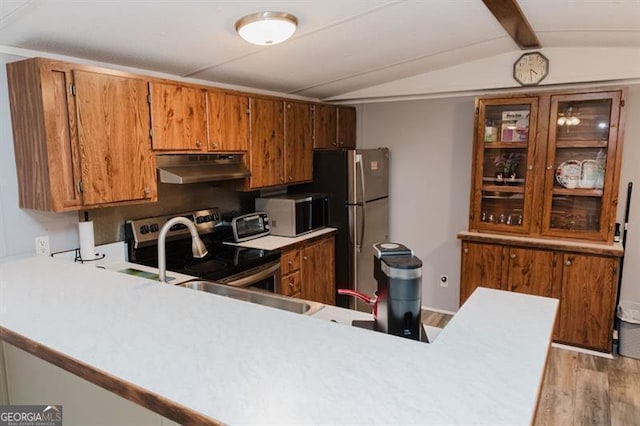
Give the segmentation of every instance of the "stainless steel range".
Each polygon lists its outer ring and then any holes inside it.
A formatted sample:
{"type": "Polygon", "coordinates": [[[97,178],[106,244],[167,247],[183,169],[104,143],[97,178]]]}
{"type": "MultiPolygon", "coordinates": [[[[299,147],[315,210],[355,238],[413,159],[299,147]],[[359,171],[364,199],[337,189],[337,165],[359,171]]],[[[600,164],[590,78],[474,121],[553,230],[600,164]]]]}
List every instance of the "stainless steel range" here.
{"type": "Polygon", "coordinates": [[[208,252],[206,256],[198,259],[193,257],[191,247],[191,236],[186,226],[182,224],[173,225],[169,230],[166,241],[167,270],[237,287],[247,287],[258,288],[272,292],[279,292],[280,278],[280,252],[240,247],[223,243],[233,241],[233,236],[230,226],[224,225],[216,209],[209,209],[177,214],[130,220],[126,221],[125,232],[128,247],[129,261],[147,266],[158,267],[158,239],[162,225],[175,216],[184,217],[193,222],[208,252]]]}

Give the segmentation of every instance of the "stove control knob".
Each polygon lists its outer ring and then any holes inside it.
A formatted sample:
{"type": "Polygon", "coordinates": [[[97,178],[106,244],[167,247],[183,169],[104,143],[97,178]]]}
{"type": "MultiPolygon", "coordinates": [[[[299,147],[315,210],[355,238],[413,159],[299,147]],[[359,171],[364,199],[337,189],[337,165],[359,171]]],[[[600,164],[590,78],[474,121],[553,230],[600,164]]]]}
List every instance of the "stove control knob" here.
{"type": "Polygon", "coordinates": [[[212,215],[206,215],[204,218],[205,222],[211,222],[213,220],[212,215]]]}
{"type": "Polygon", "coordinates": [[[201,223],[205,222],[205,217],[201,216],[197,216],[199,217],[196,217],[196,222],[197,224],[201,224],[201,223]]]}
{"type": "Polygon", "coordinates": [[[218,221],[219,220],[219,216],[216,212],[212,217],[214,221],[218,221]]]}
{"type": "Polygon", "coordinates": [[[150,231],[153,232],[158,232],[159,230],[159,225],[155,223],[150,225],[150,231]]]}
{"type": "Polygon", "coordinates": [[[140,228],[140,233],[143,234],[147,234],[149,231],[149,226],[147,225],[142,225],[140,228]]]}

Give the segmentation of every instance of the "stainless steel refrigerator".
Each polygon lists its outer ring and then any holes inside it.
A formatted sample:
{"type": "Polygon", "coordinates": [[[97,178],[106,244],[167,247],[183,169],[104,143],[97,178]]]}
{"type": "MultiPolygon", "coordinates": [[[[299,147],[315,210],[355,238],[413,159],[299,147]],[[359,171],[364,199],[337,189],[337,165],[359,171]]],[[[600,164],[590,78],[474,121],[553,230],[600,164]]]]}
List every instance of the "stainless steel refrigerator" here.
{"type": "MultiPolygon", "coordinates": [[[[314,152],[314,174],[313,183],[305,185],[300,190],[325,193],[329,198],[329,225],[338,229],[336,237],[336,287],[352,289],[372,296],[378,287],[373,275],[373,243],[388,240],[389,148],[358,150],[331,150],[314,152]]],[[[370,313],[371,307],[362,302],[351,297],[336,295],[337,306],[353,308],[370,313]]]]}

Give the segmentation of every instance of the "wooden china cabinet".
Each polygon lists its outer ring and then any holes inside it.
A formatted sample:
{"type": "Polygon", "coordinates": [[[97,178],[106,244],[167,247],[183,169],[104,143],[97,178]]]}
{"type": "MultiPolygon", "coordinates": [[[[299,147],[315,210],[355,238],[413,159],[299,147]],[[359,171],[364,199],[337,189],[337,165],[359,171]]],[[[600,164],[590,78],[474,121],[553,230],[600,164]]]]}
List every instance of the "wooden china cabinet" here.
{"type": "Polygon", "coordinates": [[[554,92],[477,99],[469,230],[458,235],[462,242],[461,305],[477,287],[482,286],[543,296],[560,298],[560,307],[554,340],[606,352],[611,350],[612,332],[619,260],[623,248],[613,243],[618,195],[624,121],[624,88],[586,91],[554,92]]]}

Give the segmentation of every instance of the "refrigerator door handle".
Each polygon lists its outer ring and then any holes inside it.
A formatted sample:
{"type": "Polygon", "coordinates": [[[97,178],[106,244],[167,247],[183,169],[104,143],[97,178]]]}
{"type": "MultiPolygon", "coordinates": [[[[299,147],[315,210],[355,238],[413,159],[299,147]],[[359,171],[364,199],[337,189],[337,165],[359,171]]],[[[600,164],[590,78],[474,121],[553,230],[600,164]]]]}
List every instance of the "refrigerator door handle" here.
{"type": "Polygon", "coordinates": [[[360,237],[359,241],[356,241],[356,250],[358,253],[361,252],[362,246],[364,239],[365,228],[366,208],[365,185],[362,155],[357,153],[356,158],[356,164],[359,170],[361,187],[361,193],[362,199],[361,203],[358,203],[362,210],[361,226],[360,233],[359,237],[360,237]]]}

